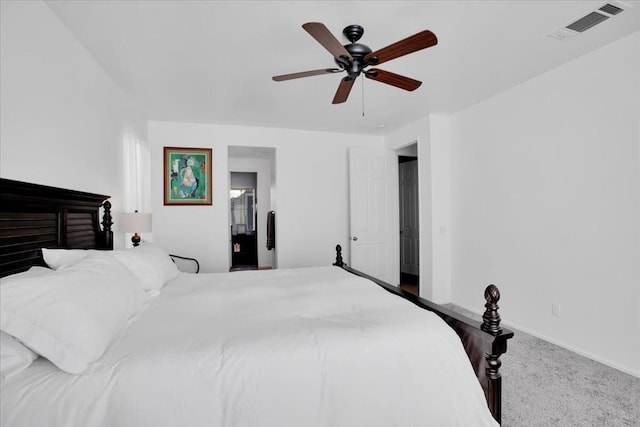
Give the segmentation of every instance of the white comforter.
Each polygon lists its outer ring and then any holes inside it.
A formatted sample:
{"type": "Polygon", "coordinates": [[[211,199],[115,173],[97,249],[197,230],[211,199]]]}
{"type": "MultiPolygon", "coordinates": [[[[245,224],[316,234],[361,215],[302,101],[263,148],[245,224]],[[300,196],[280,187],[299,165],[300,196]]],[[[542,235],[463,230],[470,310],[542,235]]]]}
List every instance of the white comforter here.
{"type": "Polygon", "coordinates": [[[96,363],[81,375],[68,375],[40,357],[29,369],[2,382],[1,388],[1,426],[195,426],[349,426],[496,426],[457,335],[438,317],[392,295],[372,283],[334,267],[316,268],[191,275],[183,274],[166,285],[96,363]]]}

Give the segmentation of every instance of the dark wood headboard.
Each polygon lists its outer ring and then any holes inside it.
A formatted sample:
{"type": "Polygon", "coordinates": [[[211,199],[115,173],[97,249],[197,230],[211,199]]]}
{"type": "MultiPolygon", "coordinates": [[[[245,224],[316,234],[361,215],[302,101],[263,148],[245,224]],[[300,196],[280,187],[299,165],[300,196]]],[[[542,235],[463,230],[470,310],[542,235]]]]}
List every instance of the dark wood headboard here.
{"type": "Polygon", "coordinates": [[[113,249],[113,239],[111,213],[111,203],[107,200],[109,196],[47,186],[0,178],[0,277],[26,270],[35,265],[44,265],[41,248],[113,249]],[[104,208],[102,219],[102,229],[100,225],[100,207],[104,208]]]}

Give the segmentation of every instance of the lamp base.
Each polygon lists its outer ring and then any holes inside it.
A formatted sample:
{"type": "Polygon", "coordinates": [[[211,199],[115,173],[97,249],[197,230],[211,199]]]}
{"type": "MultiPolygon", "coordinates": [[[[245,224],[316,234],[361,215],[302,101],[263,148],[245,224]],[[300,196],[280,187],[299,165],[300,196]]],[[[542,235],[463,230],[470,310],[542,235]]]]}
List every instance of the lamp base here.
{"type": "Polygon", "coordinates": [[[131,239],[132,242],[134,247],[135,247],[139,246],[141,239],[140,235],[138,233],[134,233],[134,234],[131,239]]]}

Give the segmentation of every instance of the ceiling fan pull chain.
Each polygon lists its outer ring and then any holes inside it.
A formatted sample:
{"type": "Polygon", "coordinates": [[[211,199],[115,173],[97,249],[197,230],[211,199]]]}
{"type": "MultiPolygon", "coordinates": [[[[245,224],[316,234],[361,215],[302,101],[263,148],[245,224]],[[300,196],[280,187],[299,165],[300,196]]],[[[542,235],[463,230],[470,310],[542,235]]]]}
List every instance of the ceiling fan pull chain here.
{"type": "Polygon", "coordinates": [[[364,104],[364,80],[366,79],[362,78],[361,77],[362,84],[361,82],[362,94],[362,117],[365,117],[364,104]]]}

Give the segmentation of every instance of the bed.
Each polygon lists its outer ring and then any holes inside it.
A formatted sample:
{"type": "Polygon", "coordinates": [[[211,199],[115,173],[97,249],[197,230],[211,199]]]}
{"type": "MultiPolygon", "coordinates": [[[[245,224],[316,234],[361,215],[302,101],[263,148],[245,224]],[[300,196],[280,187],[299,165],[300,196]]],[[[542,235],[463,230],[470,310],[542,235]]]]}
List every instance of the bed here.
{"type": "MultiPolygon", "coordinates": [[[[498,310],[499,290],[489,285],[482,324],[347,267],[338,246],[335,265],[315,268],[197,274],[174,273],[165,253],[161,268],[144,270],[144,259],[159,259],[162,249],[150,246],[139,252],[113,251],[111,207],[107,196],[0,179],[0,273],[4,293],[8,282],[20,293],[39,282],[67,284],[79,277],[96,287],[80,315],[103,316],[98,323],[80,322],[73,327],[91,327],[90,339],[74,344],[90,348],[94,355],[80,361],[66,348],[44,349],[25,369],[1,381],[1,425],[145,425],[296,426],[309,425],[344,426],[434,425],[487,426],[501,422],[501,393],[500,358],[514,333],[500,326],[498,310]],[[61,253],[66,255],[80,251],[82,260],[57,267],[42,257],[61,253]],[[95,310],[89,310],[101,288],[88,277],[107,284],[95,310]],[[137,285],[148,280],[142,292],[137,285]],[[109,323],[115,325],[110,331],[103,331],[109,323]]],[[[36,300],[24,310],[38,316],[52,305],[36,300]]],[[[3,331],[12,312],[3,305],[3,331]]],[[[9,326],[7,332],[20,332],[20,327],[9,326]]],[[[79,284],[71,292],[85,289],[79,284]]]]}

